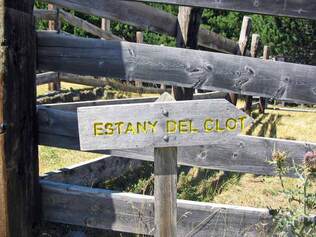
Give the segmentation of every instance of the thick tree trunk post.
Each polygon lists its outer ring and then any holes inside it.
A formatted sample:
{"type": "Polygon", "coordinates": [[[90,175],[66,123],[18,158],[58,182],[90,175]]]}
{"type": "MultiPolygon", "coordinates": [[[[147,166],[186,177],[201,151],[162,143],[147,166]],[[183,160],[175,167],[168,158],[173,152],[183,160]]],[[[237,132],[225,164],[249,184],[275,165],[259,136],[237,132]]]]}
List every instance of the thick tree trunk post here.
{"type": "Polygon", "coordinates": [[[0,237],[7,237],[11,236],[18,237],[29,237],[38,236],[32,231],[36,223],[37,224],[40,205],[39,200],[38,169],[36,115],[36,94],[35,71],[36,53],[34,19],[32,15],[34,0],[0,0],[0,35],[1,39],[0,74],[0,175],[0,237]]]}
{"type": "MultiPolygon", "coordinates": [[[[260,97],[259,100],[259,113],[263,114],[265,113],[266,105],[266,98],[264,98],[260,97]]],[[[269,60],[270,54],[270,50],[269,46],[264,46],[263,55],[263,59],[265,60],[269,60]]]]}
{"type": "MultiPolygon", "coordinates": [[[[154,171],[155,179],[154,183],[155,211],[155,237],[177,237],[177,147],[168,147],[166,148],[154,148],[154,171]]],[[[157,101],[161,102],[164,101],[171,101],[175,99],[168,93],[164,93],[157,101]]],[[[164,116],[168,116],[168,111],[163,111],[164,116]]],[[[168,137],[162,138],[168,143],[168,137]]]]}
{"type": "MultiPolygon", "coordinates": [[[[137,31],[136,34],[136,43],[143,43],[143,32],[139,31],[137,31]]],[[[143,86],[142,82],[137,80],[135,82],[135,86],[139,88],[142,88],[143,86]]]]}
{"type": "MultiPolygon", "coordinates": [[[[259,44],[260,36],[258,34],[254,34],[252,35],[251,48],[251,57],[257,57],[257,52],[259,44]]],[[[246,100],[245,111],[248,115],[250,115],[252,111],[252,103],[253,97],[251,96],[246,96],[246,100]]]]}
{"type": "MultiPolygon", "coordinates": [[[[59,33],[61,28],[61,23],[59,15],[59,9],[53,5],[52,4],[48,4],[48,10],[57,10],[56,20],[48,22],[48,30],[56,30],[58,34],[59,33]]],[[[61,85],[60,81],[61,80],[57,80],[57,82],[51,83],[48,84],[48,90],[51,91],[59,91],[61,89],[61,85]]],[[[58,74],[58,79],[59,79],[59,75],[58,74]]]]}
{"type": "MultiPolygon", "coordinates": [[[[239,50],[238,55],[244,56],[245,54],[249,36],[251,31],[252,26],[252,22],[250,17],[246,16],[244,16],[241,29],[239,40],[239,50]]],[[[232,104],[236,105],[237,103],[238,98],[238,94],[233,93],[229,93],[230,101],[232,104]]]]}
{"type": "MultiPolygon", "coordinates": [[[[200,24],[201,17],[203,12],[203,8],[182,7],[182,5],[179,9],[178,18],[177,39],[176,43],[177,47],[184,48],[197,49],[198,43],[198,35],[200,24]]],[[[176,100],[193,100],[194,88],[189,88],[173,87],[173,93],[176,100]]]]}

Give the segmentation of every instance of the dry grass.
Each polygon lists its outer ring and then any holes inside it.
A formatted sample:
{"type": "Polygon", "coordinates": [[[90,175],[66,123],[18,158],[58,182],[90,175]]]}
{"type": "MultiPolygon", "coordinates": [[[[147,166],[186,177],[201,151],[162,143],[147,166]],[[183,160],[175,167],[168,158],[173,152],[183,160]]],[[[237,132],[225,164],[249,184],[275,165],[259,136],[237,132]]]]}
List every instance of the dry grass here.
{"type": "MultiPolygon", "coordinates": [[[[63,82],[61,82],[61,89],[64,90],[72,88],[75,89],[81,89],[90,88],[92,87],[82,85],[74,84],[63,82]]],[[[38,96],[46,94],[48,91],[48,84],[44,84],[44,85],[37,86],[37,94],[38,96]]]]}

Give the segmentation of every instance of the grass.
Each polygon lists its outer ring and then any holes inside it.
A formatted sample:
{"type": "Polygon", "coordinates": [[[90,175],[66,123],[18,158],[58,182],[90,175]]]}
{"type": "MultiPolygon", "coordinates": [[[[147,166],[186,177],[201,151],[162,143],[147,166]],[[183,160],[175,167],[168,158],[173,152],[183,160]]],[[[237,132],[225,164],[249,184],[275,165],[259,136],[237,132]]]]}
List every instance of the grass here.
{"type": "MultiPolygon", "coordinates": [[[[76,89],[81,89],[90,88],[92,87],[77,84],[73,84],[64,82],[61,82],[61,88],[62,90],[66,90],[71,88],[76,89]]],[[[37,86],[37,96],[43,95],[47,93],[48,91],[49,93],[48,86],[49,85],[45,84],[43,85],[37,86]]]]}

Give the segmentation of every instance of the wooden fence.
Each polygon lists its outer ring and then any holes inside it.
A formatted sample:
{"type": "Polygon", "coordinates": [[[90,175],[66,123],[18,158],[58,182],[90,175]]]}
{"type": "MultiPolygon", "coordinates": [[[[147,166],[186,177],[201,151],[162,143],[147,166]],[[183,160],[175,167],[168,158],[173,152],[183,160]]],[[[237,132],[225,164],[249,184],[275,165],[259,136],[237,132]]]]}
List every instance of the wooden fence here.
{"type": "MultiPolygon", "coordinates": [[[[154,148],[139,149],[94,151],[109,154],[110,156],[44,177],[40,181],[38,173],[37,144],[80,150],[77,113],[79,107],[103,105],[153,102],[154,98],[85,102],[50,105],[36,107],[35,88],[35,61],[39,70],[104,77],[109,77],[126,80],[139,80],[147,82],[199,89],[211,90],[279,99],[299,103],[316,104],[316,66],[267,61],[249,57],[160,46],[137,44],[118,40],[114,41],[81,38],[48,32],[34,32],[32,10],[34,1],[2,0],[4,7],[0,14],[4,20],[1,25],[2,55],[1,68],[0,147],[1,151],[0,168],[0,236],[34,236],[34,227],[40,220],[141,234],[153,235],[157,227],[154,222],[154,197],[86,187],[88,177],[95,182],[101,179],[116,176],[130,168],[139,166],[142,161],[154,161],[154,148]]],[[[302,164],[305,153],[316,150],[316,144],[304,142],[239,135],[225,139],[215,139],[207,145],[178,148],[178,164],[207,168],[266,175],[276,175],[274,166],[268,162],[276,151],[286,151],[289,164],[302,164]]],[[[252,208],[177,200],[177,225],[177,236],[244,236],[264,234],[271,228],[272,217],[267,209],[252,208]]],[[[44,0],[50,3],[63,7],[121,22],[160,33],[177,36],[177,18],[169,14],[145,4],[133,1],[89,0],[44,0]]],[[[156,2],[180,4],[196,7],[205,7],[314,19],[316,15],[316,3],[312,1],[292,1],[284,5],[282,1],[239,1],[196,1],[150,0],[156,2]]],[[[236,42],[226,39],[199,27],[198,45],[238,55],[239,46],[236,42]]],[[[60,10],[63,17],[91,29],[90,25],[82,22],[60,10]]],[[[46,19],[51,19],[56,11],[41,11],[35,13],[46,19]]],[[[103,38],[115,36],[96,30],[91,31],[103,38]]],[[[38,78],[54,77],[54,72],[38,78]]],[[[288,176],[295,177],[295,173],[289,171],[288,176]]]]}

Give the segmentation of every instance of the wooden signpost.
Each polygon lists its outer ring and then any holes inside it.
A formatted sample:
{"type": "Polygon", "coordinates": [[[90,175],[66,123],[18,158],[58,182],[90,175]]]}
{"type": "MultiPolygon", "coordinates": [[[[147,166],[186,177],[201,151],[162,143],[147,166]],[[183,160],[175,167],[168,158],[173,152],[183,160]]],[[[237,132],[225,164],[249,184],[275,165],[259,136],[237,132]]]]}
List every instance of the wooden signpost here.
{"type": "Polygon", "coordinates": [[[81,150],[90,151],[110,149],[128,149],[135,148],[154,147],[155,185],[155,236],[173,237],[177,235],[177,196],[177,147],[183,146],[202,145],[208,144],[213,139],[220,140],[228,137],[235,136],[253,120],[250,117],[225,100],[191,101],[174,101],[173,97],[166,92],[154,103],[150,103],[102,106],[86,107],[78,108],[78,117],[80,144],[81,150]]]}

